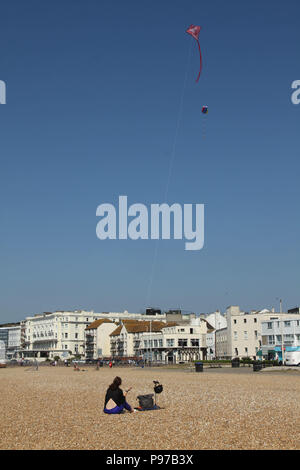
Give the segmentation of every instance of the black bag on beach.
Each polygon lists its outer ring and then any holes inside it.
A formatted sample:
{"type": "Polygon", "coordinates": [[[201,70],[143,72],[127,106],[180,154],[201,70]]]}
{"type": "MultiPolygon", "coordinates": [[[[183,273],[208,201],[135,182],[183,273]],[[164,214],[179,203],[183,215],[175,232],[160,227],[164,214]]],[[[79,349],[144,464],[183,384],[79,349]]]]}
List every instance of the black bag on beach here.
{"type": "Polygon", "coordinates": [[[141,395],[137,396],[137,398],[139,401],[139,406],[143,409],[150,409],[154,407],[153,394],[149,394],[145,395],[141,395]]]}

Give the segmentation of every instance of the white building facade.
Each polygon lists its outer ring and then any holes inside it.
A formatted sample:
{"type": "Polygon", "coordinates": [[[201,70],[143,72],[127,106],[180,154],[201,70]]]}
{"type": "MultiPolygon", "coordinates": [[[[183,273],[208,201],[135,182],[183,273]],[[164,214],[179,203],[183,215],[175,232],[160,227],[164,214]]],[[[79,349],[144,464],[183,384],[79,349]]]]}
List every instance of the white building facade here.
{"type": "Polygon", "coordinates": [[[0,326],[0,340],[3,341],[5,349],[5,355],[6,359],[11,359],[17,356],[19,351],[21,347],[21,326],[19,322],[15,324],[9,324],[0,326]]]}
{"type": "MultiPolygon", "coordinates": [[[[216,357],[220,359],[225,358],[230,359],[236,357],[243,358],[245,357],[256,358],[260,353],[262,345],[262,322],[283,319],[290,317],[290,313],[280,313],[266,309],[260,310],[253,310],[249,312],[245,312],[241,311],[239,306],[229,306],[226,311],[227,327],[217,332],[216,357]]],[[[300,319],[300,314],[293,314],[293,319],[300,319]]]]}
{"type": "Polygon", "coordinates": [[[85,360],[94,360],[101,359],[111,356],[110,334],[116,329],[116,323],[108,319],[100,319],[93,322],[88,326],[85,331],[85,360]]]}
{"type": "Polygon", "coordinates": [[[263,357],[268,358],[274,357],[280,361],[284,362],[287,355],[292,352],[300,352],[300,318],[295,318],[295,315],[289,315],[283,319],[279,319],[262,322],[262,351],[263,357]]]}
{"type": "MultiPolygon", "coordinates": [[[[20,356],[25,357],[36,357],[42,360],[47,358],[51,359],[58,357],[65,359],[75,356],[85,357],[85,329],[93,322],[100,319],[105,319],[113,322],[117,322],[123,319],[128,319],[140,320],[145,319],[145,314],[130,313],[126,311],[122,312],[109,312],[95,313],[94,311],[78,310],[73,311],[63,311],[47,312],[27,317],[22,323],[22,348],[20,352],[20,356]]],[[[164,318],[164,314],[147,315],[147,319],[151,319],[164,318]]]]}
{"type": "Polygon", "coordinates": [[[111,348],[111,356],[115,358],[141,358],[142,339],[143,335],[149,333],[150,335],[160,333],[161,329],[169,323],[162,321],[145,321],[125,320],[110,334],[111,348]]]}
{"type": "Polygon", "coordinates": [[[215,312],[204,315],[200,318],[204,318],[212,328],[208,332],[206,337],[207,349],[207,359],[211,360],[216,358],[216,339],[218,331],[224,329],[227,325],[227,321],[225,315],[221,314],[220,310],[216,310],[215,312]]]}
{"type": "Polygon", "coordinates": [[[146,332],[140,337],[141,343],[140,348],[141,354],[147,362],[178,363],[183,362],[188,362],[196,360],[204,360],[207,356],[207,345],[206,340],[209,329],[208,323],[204,320],[199,318],[192,320],[189,324],[173,325],[171,326],[167,325],[161,328],[160,332],[146,332]]]}

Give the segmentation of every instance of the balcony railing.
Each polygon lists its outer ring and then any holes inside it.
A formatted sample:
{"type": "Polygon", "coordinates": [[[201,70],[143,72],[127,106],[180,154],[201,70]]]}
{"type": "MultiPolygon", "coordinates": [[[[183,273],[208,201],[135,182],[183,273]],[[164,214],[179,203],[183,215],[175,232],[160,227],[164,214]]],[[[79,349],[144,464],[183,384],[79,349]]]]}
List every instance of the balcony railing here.
{"type": "Polygon", "coordinates": [[[93,339],[86,339],[86,344],[95,344],[95,340],[93,339]]]}

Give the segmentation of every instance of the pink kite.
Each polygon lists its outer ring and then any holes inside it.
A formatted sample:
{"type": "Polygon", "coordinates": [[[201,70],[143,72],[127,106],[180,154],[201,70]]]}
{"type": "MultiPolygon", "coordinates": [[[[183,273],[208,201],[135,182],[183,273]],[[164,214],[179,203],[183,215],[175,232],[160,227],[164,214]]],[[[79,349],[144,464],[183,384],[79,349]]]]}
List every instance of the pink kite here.
{"type": "Polygon", "coordinates": [[[202,58],[199,40],[199,35],[201,27],[200,26],[196,26],[192,24],[186,31],[189,34],[196,40],[198,45],[200,57],[200,69],[196,82],[199,80],[202,69],[202,58]]]}

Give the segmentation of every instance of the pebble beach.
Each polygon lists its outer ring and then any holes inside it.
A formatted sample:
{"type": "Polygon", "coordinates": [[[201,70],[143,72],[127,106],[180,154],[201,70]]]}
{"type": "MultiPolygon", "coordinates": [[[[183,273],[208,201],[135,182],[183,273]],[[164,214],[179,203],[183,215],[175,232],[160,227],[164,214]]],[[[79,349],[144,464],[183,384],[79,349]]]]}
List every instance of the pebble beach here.
{"type": "Polygon", "coordinates": [[[214,450],[300,450],[300,374],[298,370],[264,370],[254,373],[251,368],[230,369],[206,369],[199,373],[186,367],[178,368],[101,368],[97,371],[95,366],[82,367],[80,371],[74,371],[72,367],[40,366],[37,371],[34,367],[17,367],[0,368],[0,393],[1,401],[0,450],[214,450]],[[131,406],[138,407],[137,395],[153,393],[153,380],[159,380],[163,385],[164,391],[156,397],[160,410],[130,413],[114,416],[103,414],[103,405],[106,389],[116,375],[122,378],[122,389],[133,387],[127,398],[131,406]]]}

